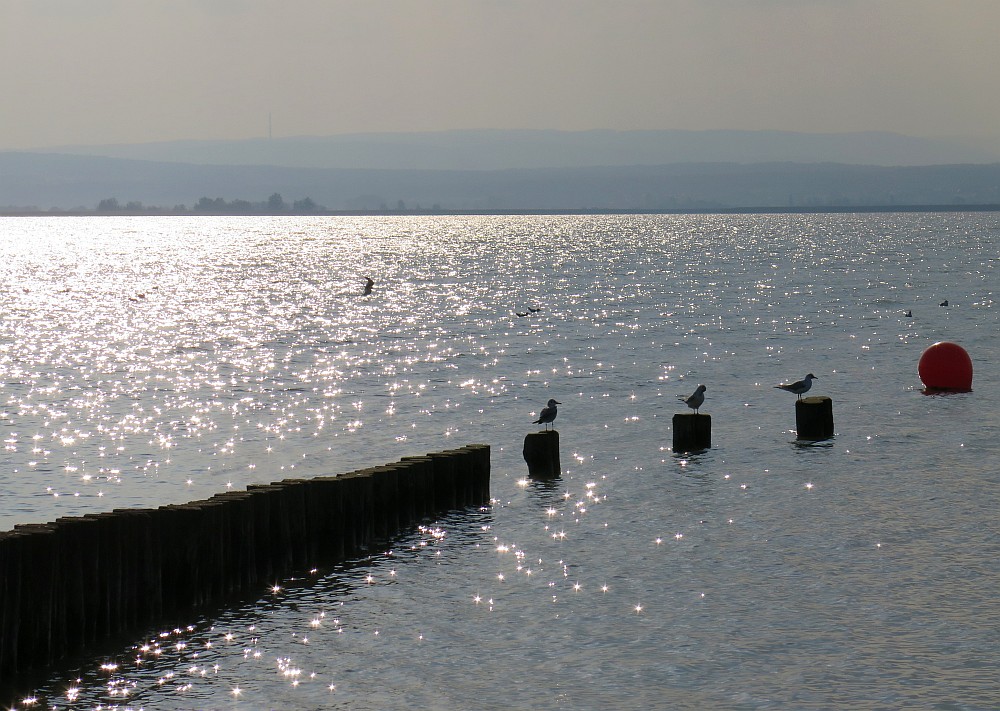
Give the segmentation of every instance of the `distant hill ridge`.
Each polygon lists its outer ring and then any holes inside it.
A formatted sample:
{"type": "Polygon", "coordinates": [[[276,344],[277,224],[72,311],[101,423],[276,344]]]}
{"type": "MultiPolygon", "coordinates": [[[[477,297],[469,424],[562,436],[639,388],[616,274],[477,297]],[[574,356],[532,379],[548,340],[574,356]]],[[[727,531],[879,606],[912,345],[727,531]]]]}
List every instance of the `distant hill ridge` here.
{"type": "Polygon", "coordinates": [[[0,212],[58,209],[94,209],[105,199],[169,209],[182,205],[190,209],[203,198],[259,203],[278,193],[287,205],[306,199],[319,206],[338,211],[431,210],[456,211],[608,210],[639,211],[753,208],[800,208],[935,205],[1000,205],[1000,164],[976,164],[891,167],[821,163],[711,163],[490,170],[419,170],[327,169],[250,165],[209,165],[73,155],[0,152],[0,212]]]}
{"type": "Polygon", "coordinates": [[[205,165],[260,165],[291,168],[405,170],[500,170],[664,165],[679,163],[825,163],[885,166],[907,166],[997,162],[1000,156],[950,141],[926,139],[885,132],[823,133],[721,130],[703,131],[667,130],[612,131],[500,130],[458,130],[420,133],[366,133],[342,135],[218,141],[176,141],[128,145],[68,146],[35,152],[68,154],[205,165]]]}

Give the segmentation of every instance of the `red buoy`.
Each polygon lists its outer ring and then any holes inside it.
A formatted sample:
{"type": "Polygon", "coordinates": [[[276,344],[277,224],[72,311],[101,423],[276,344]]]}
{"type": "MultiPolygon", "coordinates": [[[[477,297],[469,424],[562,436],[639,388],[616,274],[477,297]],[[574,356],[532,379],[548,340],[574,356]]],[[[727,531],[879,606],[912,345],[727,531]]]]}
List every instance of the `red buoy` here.
{"type": "Polygon", "coordinates": [[[919,377],[926,387],[931,389],[965,391],[971,390],[973,374],[973,365],[970,357],[964,348],[952,342],[938,342],[927,348],[920,357],[918,368],[919,377]]]}

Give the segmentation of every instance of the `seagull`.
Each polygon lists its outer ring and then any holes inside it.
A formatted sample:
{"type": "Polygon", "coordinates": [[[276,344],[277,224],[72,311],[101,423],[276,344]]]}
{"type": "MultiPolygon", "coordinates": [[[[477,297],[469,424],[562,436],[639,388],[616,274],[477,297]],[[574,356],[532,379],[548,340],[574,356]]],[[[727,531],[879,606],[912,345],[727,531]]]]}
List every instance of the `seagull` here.
{"type": "Polygon", "coordinates": [[[526,312],[519,312],[515,311],[515,315],[519,317],[525,317],[529,314],[526,312]]]}
{"type": "Polygon", "coordinates": [[[363,291],[363,295],[370,295],[374,286],[374,281],[370,277],[366,277],[366,283],[363,291]]]}
{"type": "Polygon", "coordinates": [[[528,309],[528,311],[532,313],[536,313],[540,311],[542,309],[540,308],[533,308],[529,306],[528,309]]]}
{"type": "Polygon", "coordinates": [[[798,381],[788,384],[779,384],[774,387],[796,394],[800,400],[802,395],[810,389],[812,385],[812,381],[819,378],[810,373],[805,376],[803,380],[798,381]]]}
{"type": "Polygon", "coordinates": [[[694,410],[697,415],[698,410],[703,403],[705,398],[704,394],[707,388],[701,383],[696,389],[693,394],[688,397],[678,396],[688,407],[694,410]]]}
{"type": "Polygon", "coordinates": [[[907,310],[904,315],[906,317],[912,317],[912,312],[911,310],[907,310]]]}
{"type": "Polygon", "coordinates": [[[939,304],[940,306],[944,307],[948,307],[949,305],[949,304],[948,300],[945,300],[939,304]]]}
{"type": "Polygon", "coordinates": [[[541,411],[539,417],[533,424],[543,424],[547,425],[553,422],[557,415],[557,405],[563,404],[553,399],[549,399],[546,406],[541,411]]]}

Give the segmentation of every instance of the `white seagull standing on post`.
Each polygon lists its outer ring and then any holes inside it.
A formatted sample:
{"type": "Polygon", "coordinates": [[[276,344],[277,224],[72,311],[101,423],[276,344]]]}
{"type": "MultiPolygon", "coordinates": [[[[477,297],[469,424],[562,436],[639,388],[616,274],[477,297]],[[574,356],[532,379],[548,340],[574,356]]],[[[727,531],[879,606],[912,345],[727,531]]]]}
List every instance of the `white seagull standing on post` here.
{"type": "Polygon", "coordinates": [[[803,394],[810,390],[813,380],[818,379],[814,374],[810,373],[805,376],[804,379],[792,383],[775,385],[775,388],[781,389],[796,394],[800,400],[803,394]]]}
{"type": "Polygon", "coordinates": [[[546,406],[541,411],[538,419],[532,423],[537,424],[543,424],[547,425],[553,422],[557,415],[557,405],[563,404],[553,399],[549,399],[546,406]]]}
{"type": "Polygon", "coordinates": [[[700,406],[704,403],[706,386],[701,383],[696,389],[693,394],[687,397],[682,396],[678,396],[688,407],[694,410],[697,415],[700,406]]]}

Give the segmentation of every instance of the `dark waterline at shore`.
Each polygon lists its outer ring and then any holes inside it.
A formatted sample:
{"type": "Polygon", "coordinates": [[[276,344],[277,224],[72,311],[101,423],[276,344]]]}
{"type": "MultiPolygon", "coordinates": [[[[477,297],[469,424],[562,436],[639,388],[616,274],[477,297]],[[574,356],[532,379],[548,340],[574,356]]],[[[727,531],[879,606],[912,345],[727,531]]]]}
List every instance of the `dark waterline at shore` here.
{"type": "Polygon", "coordinates": [[[452,216],[499,216],[648,215],[710,215],[825,214],[928,213],[977,213],[1000,212],[1000,204],[950,204],[930,205],[919,204],[915,205],[855,205],[768,207],[700,207],[668,209],[626,209],[582,208],[576,209],[464,210],[317,210],[306,212],[284,211],[253,211],[241,212],[157,209],[107,212],[92,210],[26,210],[0,211],[0,217],[119,216],[140,217],[191,216],[222,217],[335,217],[452,216]]]}

